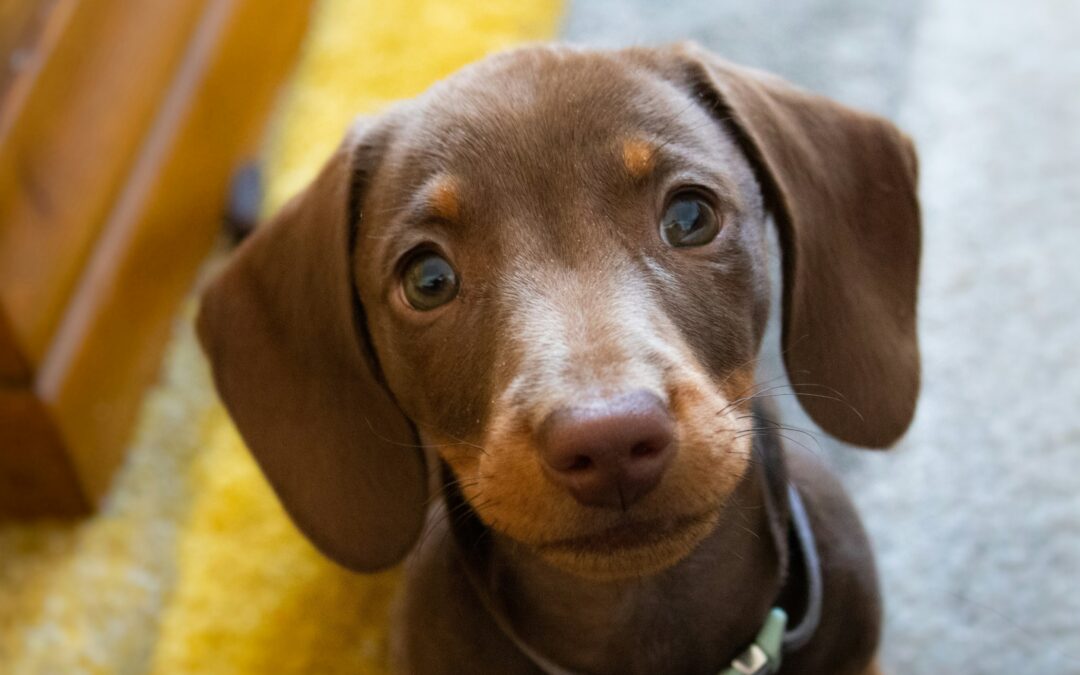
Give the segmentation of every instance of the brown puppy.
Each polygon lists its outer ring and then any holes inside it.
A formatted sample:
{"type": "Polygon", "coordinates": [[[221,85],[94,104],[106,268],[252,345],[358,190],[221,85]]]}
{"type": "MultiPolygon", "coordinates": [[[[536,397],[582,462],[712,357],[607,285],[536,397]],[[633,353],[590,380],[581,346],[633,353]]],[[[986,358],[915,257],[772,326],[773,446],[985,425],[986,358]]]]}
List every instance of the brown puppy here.
{"type": "Polygon", "coordinates": [[[754,365],[768,314],[765,214],[773,214],[783,251],[783,355],[803,406],[828,433],[858,446],[885,447],[897,439],[910,423],[919,384],[915,308],[920,235],[913,147],[891,124],[722,61],[693,46],[602,52],[538,46],[486,59],[353,130],[313,184],[246,242],[206,294],[198,325],[222,396],[249,446],[296,523],[327,555],[361,572],[394,565],[415,547],[427,515],[430,526],[414,556],[395,634],[400,670],[415,673],[520,673],[565,670],[594,673],[717,673],[746,650],[773,606],[784,607],[794,624],[821,610],[811,636],[785,652],[782,673],[845,675],[872,671],[880,616],[872,557],[857,518],[837,482],[811,456],[784,451],[755,407],[754,365]],[[797,544],[797,505],[786,498],[788,480],[802,497],[821,565],[797,544]],[[816,606],[810,587],[818,570],[823,591],[816,606]]]}

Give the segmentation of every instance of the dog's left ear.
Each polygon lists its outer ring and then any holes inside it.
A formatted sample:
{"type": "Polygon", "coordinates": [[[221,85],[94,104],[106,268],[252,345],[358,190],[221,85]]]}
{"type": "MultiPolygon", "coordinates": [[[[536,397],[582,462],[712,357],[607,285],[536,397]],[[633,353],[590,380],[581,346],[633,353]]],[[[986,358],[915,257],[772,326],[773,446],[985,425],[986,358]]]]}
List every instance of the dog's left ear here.
{"type": "Polygon", "coordinates": [[[271,221],[258,228],[236,251],[231,261],[204,292],[198,323],[199,336],[213,367],[216,386],[245,441],[294,522],[327,556],[356,571],[373,571],[395,564],[414,546],[424,519],[427,497],[425,461],[412,426],[383,382],[368,338],[364,313],[354,290],[351,260],[365,190],[386,142],[378,127],[351,132],[309,187],[292,199],[271,221]]]}
{"type": "Polygon", "coordinates": [[[714,115],[729,124],[757,173],[767,203],[778,226],[783,253],[783,349],[786,366],[803,408],[825,431],[845,442],[868,447],[887,447],[906,431],[914,414],[920,379],[916,324],[916,298],[921,240],[917,184],[917,161],[912,143],[891,123],[796,88],[774,76],[734,66],[691,44],[672,49],[679,77],[714,115]]]}

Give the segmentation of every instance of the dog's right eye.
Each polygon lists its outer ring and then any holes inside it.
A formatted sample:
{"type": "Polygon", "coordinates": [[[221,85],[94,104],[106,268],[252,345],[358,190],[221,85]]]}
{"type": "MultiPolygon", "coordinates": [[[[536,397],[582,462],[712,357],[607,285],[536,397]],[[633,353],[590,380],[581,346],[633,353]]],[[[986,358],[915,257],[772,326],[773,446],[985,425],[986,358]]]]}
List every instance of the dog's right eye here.
{"type": "Polygon", "coordinates": [[[405,297],[411,306],[420,311],[430,311],[451,301],[458,294],[459,282],[456,273],[448,261],[437,253],[429,250],[414,253],[407,261],[403,269],[402,284],[405,297]]]}
{"type": "Polygon", "coordinates": [[[661,238],[672,247],[691,247],[702,246],[714,240],[720,228],[719,218],[711,206],[701,197],[691,192],[678,194],[667,206],[661,222],[661,238]]]}

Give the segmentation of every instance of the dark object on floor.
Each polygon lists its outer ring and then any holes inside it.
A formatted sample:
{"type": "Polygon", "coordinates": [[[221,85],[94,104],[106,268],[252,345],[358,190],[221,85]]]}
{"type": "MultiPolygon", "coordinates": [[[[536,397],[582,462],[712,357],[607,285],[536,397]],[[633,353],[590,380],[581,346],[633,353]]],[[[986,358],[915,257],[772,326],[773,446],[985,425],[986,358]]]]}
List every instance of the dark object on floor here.
{"type": "Polygon", "coordinates": [[[255,163],[246,163],[233,175],[230,185],[228,202],[225,213],[223,226],[226,234],[235,245],[248,237],[254,230],[258,222],[260,208],[263,198],[262,174],[260,166],[255,163]]]}

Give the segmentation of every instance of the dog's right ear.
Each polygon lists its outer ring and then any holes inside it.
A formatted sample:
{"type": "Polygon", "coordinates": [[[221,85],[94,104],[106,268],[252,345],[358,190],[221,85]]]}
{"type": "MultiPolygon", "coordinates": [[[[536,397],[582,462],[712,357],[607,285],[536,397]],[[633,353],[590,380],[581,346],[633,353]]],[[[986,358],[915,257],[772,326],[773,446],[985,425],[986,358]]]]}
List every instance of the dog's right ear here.
{"type": "Polygon", "coordinates": [[[368,341],[364,313],[353,284],[350,263],[365,187],[385,144],[378,131],[352,131],[312,183],[239,247],[229,264],[204,292],[197,331],[211,362],[216,386],[240,433],[295,523],[321,551],[345,566],[358,571],[373,571],[395,564],[414,546],[423,522],[427,496],[425,463],[414,429],[381,380],[378,363],[368,341]]]}
{"type": "Polygon", "coordinates": [[[848,108],[785,83],[777,77],[733,65],[692,44],[651,52],[653,60],[670,69],[665,75],[680,84],[730,130],[755,170],[767,205],[776,219],[783,256],[783,355],[801,406],[829,435],[855,445],[880,449],[892,445],[906,430],[913,419],[920,381],[916,307],[921,241],[916,155],[911,141],[886,120],[848,108]]]}

